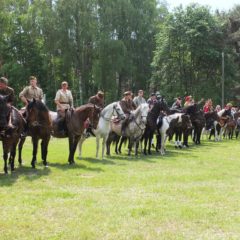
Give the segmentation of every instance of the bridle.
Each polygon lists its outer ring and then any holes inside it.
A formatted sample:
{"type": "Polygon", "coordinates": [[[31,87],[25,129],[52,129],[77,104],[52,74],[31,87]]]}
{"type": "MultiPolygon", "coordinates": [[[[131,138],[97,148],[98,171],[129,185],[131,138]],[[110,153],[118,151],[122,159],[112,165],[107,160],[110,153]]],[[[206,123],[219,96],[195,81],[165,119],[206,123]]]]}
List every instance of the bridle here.
{"type": "MultiPolygon", "coordinates": [[[[113,109],[111,115],[112,116],[114,113],[115,110],[116,112],[117,113],[118,117],[124,116],[124,114],[119,113],[117,108],[116,105],[117,104],[114,104],[113,109]]],[[[103,113],[101,112],[100,116],[106,121],[111,121],[112,118],[110,116],[110,118],[105,117],[103,113]]]]}

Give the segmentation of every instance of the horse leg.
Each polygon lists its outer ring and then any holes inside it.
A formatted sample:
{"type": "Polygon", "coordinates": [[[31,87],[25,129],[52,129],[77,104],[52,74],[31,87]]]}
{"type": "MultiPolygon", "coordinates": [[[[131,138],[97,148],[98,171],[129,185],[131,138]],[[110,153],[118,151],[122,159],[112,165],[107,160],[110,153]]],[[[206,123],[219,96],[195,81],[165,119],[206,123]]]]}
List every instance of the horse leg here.
{"type": "Polygon", "coordinates": [[[22,160],[22,149],[26,139],[24,136],[24,138],[20,138],[20,140],[18,146],[18,161],[20,166],[21,166],[23,161],[22,160]]]}
{"type": "Polygon", "coordinates": [[[182,148],[182,137],[183,133],[181,129],[179,132],[179,139],[178,146],[181,150],[182,148]]]}
{"type": "Polygon", "coordinates": [[[46,138],[47,139],[42,140],[41,145],[41,153],[44,166],[47,166],[48,165],[47,160],[48,146],[50,138],[50,136],[46,138]]]}
{"type": "Polygon", "coordinates": [[[121,155],[122,151],[121,153],[122,145],[123,143],[126,138],[127,137],[121,137],[121,140],[119,137],[118,141],[118,143],[120,139],[120,144],[118,150],[118,151],[121,155]]]}
{"type": "Polygon", "coordinates": [[[35,168],[35,164],[37,159],[36,155],[37,157],[38,143],[39,139],[34,137],[32,139],[33,146],[32,161],[31,162],[32,168],[35,168]]]}
{"type": "Polygon", "coordinates": [[[78,153],[79,151],[78,159],[81,159],[82,157],[82,146],[83,142],[87,139],[83,136],[85,135],[82,135],[79,141],[78,146],[78,153]]]}
{"type": "Polygon", "coordinates": [[[108,136],[106,142],[106,155],[110,156],[110,148],[112,140],[111,139],[109,135],[108,136]]]}
{"type": "Polygon", "coordinates": [[[106,143],[106,137],[103,137],[102,144],[102,160],[104,157],[104,155],[106,143]]]}
{"type": "Polygon", "coordinates": [[[128,152],[128,156],[132,155],[131,154],[132,147],[133,143],[133,139],[131,138],[129,138],[128,152]]]}
{"type": "Polygon", "coordinates": [[[17,142],[15,142],[15,144],[14,142],[11,150],[10,157],[10,159],[9,157],[11,167],[11,171],[14,171],[15,170],[14,163],[16,154],[17,142]]]}
{"type": "Polygon", "coordinates": [[[150,132],[150,135],[148,141],[148,154],[151,155],[152,154],[151,151],[152,142],[153,136],[154,133],[152,132],[150,132]]]}
{"type": "Polygon", "coordinates": [[[69,162],[70,164],[74,164],[75,163],[74,158],[74,156],[78,143],[81,136],[82,135],[74,135],[73,138],[71,149],[69,156],[69,162]]]}
{"type": "Polygon", "coordinates": [[[139,156],[138,155],[139,141],[141,140],[136,140],[135,143],[135,156],[139,156]]]}
{"type": "Polygon", "coordinates": [[[147,151],[146,151],[149,135],[148,137],[148,133],[144,138],[144,150],[143,151],[144,155],[147,155],[147,151]]]}
{"type": "Polygon", "coordinates": [[[100,137],[98,136],[96,136],[96,158],[98,158],[99,149],[100,141],[100,137]]]}
{"type": "Polygon", "coordinates": [[[8,165],[7,167],[8,154],[9,150],[8,152],[8,147],[6,143],[3,141],[2,145],[3,147],[3,152],[4,166],[4,173],[7,174],[8,174],[8,165]]]}

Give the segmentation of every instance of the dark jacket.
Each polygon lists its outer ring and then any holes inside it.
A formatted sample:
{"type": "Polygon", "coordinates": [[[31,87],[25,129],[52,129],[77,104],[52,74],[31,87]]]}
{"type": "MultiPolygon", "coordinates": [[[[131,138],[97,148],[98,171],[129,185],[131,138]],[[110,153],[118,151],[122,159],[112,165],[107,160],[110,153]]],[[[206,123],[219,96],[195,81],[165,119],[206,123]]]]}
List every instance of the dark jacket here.
{"type": "Polygon", "coordinates": [[[132,100],[128,100],[127,102],[124,98],[120,101],[120,105],[122,109],[125,114],[130,114],[131,112],[132,111],[136,109],[136,106],[132,100]]]}
{"type": "Polygon", "coordinates": [[[8,103],[13,104],[14,100],[14,90],[11,88],[7,86],[5,89],[0,89],[0,95],[7,96],[8,94],[8,103]]]}
{"type": "Polygon", "coordinates": [[[102,98],[100,98],[95,95],[95,96],[90,97],[89,99],[89,103],[91,103],[97,106],[97,107],[104,108],[104,99],[102,98]]]}

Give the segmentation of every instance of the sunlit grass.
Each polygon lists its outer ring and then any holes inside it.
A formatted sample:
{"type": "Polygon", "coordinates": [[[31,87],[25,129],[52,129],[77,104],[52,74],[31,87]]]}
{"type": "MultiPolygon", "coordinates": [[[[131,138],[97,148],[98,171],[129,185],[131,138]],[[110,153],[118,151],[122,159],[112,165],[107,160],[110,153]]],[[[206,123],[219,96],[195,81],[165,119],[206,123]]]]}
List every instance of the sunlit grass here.
{"type": "Polygon", "coordinates": [[[158,154],[151,156],[128,157],[125,153],[118,156],[112,153],[112,157],[101,160],[95,160],[95,144],[94,139],[87,140],[83,147],[83,160],[76,159],[76,166],[67,165],[68,146],[66,140],[58,140],[54,139],[50,142],[48,159],[50,168],[44,168],[38,156],[38,166],[35,170],[30,167],[32,146],[30,140],[24,145],[24,166],[18,167],[14,173],[7,175],[3,175],[3,160],[0,165],[0,239],[159,239],[240,239],[240,174],[239,141],[233,140],[219,143],[203,141],[201,146],[191,145],[190,149],[176,150],[171,146],[167,147],[167,154],[163,157],[158,154]]]}

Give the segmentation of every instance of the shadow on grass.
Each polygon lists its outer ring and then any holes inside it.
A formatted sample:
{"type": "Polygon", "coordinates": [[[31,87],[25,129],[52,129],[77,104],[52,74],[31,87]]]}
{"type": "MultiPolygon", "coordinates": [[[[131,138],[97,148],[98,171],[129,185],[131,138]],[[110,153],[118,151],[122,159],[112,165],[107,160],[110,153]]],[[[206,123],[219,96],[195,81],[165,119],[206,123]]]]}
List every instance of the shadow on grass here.
{"type": "Polygon", "coordinates": [[[63,171],[70,171],[74,169],[78,169],[90,171],[101,172],[105,171],[101,168],[96,168],[88,167],[80,163],[81,164],[77,163],[72,165],[67,164],[55,163],[50,163],[49,165],[50,167],[54,167],[59,169],[63,171]]]}
{"type": "Polygon", "coordinates": [[[0,187],[3,186],[10,186],[14,184],[18,179],[20,176],[24,176],[25,179],[24,180],[30,181],[34,181],[44,176],[50,175],[51,171],[49,168],[44,167],[40,169],[38,168],[34,169],[31,167],[23,166],[19,166],[21,167],[16,168],[14,172],[10,172],[7,175],[3,173],[0,174],[0,187]]]}
{"type": "Polygon", "coordinates": [[[77,162],[86,161],[92,163],[97,163],[105,165],[114,165],[117,164],[113,161],[107,160],[106,157],[103,159],[98,159],[90,157],[85,158],[85,157],[81,159],[78,159],[77,157],[77,162]]]}

